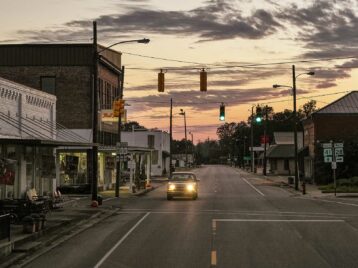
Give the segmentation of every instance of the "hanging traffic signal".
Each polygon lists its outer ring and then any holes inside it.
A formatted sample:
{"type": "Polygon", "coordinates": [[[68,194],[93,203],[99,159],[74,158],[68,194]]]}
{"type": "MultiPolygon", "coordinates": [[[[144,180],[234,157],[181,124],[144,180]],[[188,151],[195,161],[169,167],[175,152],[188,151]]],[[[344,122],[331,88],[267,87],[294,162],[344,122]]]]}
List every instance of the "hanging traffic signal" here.
{"type": "Polygon", "coordinates": [[[164,74],[162,69],[161,69],[159,74],[158,72],[158,92],[164,92],[165,79],[164,74]]]}
{"type": "Polygon", "coordinates": [[[219,120],[221,121],[225,121],[225,105],[223,103],[220,105],[220,109],[219,120]]]}
{"type": "Polygon", "coordinates": [[[200,71],[200,91],[205,92],[207,91],[207,71],[206,73],[205,69],[202,69],[201,73],[200,71]]]}
{"type": "Polygon", "coordinates": [[[256,109],[256,115],[255,119],[256,123],[260,124],[262,121],[262,108],[259,106],[257,106],[256,109]]]}

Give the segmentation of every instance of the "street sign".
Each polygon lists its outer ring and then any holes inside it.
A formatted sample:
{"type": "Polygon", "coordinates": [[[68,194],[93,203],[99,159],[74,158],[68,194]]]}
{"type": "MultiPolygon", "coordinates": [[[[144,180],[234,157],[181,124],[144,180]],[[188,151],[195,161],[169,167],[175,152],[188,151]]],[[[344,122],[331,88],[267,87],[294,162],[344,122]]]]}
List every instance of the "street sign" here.
{"type": "Polygon", "coordinates": [[[324,158],[324,162],[327,163],[333,162],[332,161],[332,156],[325,156],[324,158]]]}
{"type": "Polygon", "coordinates": [[[124,155],[128,154],[128,142],[117,142],[116,147],[117,151],[116,149],[116,153],[120,155],[124,155]]]}
{"type": "Polygon", "coordinates": [[[344,151],[342,147],[341,149],[339,146],[339,148],[335,148],[335,155],[338,156],[344,155],[344,151]]]}
{"type": "Polygon", "coordinates": [[[128,142],[117,142],[116,145],[118,147],[128,147],[128,142]]]}
{"type": "Polygon", "coordinates": [[[244,160],[247,161],[251,160],[251,157],[249,156],[244,156],[244,160]]]}
{"type": "Polygon", "coordinates": [[[332,147],[331,143],[323,143],[322,146],[324,148],[332,148],[332,147]]]}
{"type": "Polygon", "coordinates": [[[330,148],[324,148],[323,153],[324,156],[332,156],[332,149],[330,148]]]}
{"type": "Polygon", "coordinates": [[[343,148],[344,147],[343,143],[334,143],[334,147],[337,148],[343,148]]]}
{"type": "Polygon", "coordinates": [[[322,143],[323,151],[324,162],[327,163],[333,162],[334,159],[335,161],[336,162],[343,162],[344,160],[344,154],[343,143],[322,143]],[[333,153],[335,157],[333,159],[333,153]]]}
{"type": "Polygon", "coordinates": [[[343,161],[344,163],[344,157],[342,156],[336,156],[336,162],[342,163],[343,161]]]}

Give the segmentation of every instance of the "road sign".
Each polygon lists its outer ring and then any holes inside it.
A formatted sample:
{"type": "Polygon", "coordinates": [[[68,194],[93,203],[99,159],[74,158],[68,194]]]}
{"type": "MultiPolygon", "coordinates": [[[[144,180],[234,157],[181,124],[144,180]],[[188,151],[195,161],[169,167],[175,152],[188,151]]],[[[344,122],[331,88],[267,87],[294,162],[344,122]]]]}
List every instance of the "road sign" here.
{"type": "Polygon", "coordinates": [[[336,156],[336,162],[342,163],[343,161],[344,163],[344,157],[342,156],[336,156]]]}
{"type": "Polygon", "coordinates": [[[116,153],[120,155],[124,155],[128,154],[128,142],[117,142],[116,147],[117,151],[116,149],[116,153]]]}
{"type": "Polygon", "coordinates": [[[323,143],[322,146],[324,148],[332,148],[332,147],[331,143],[323,143]]]}
{"type": "Polygon", "coordinates": [[[344,151],[343,148],[335,148],[335,155],[338,156],[344,155],[344,151]]]}
{"type": "Polygon", "coordinates": [[[323,153],[324,157],[327,156],[332,156],[332,149],[330,148],[324,148],[323,153]]]}
{"type": "Polygon", "coordinates": [[[324,158],[324,162],[327,163],[333,162],[332,161],[332,156],[325,156],[324,158]]]}
{"type": "Polygon", "coordinates": [[[334,147],[337,148],[343,148],[344,147],[343,143],[334,143],[334,147]]]}
{"type": "Polygon", "coordinates": [[[251,160],[251,157],[249,156],[244,156],[244,160],[247,161],[251,160]]]}
{"type": "Polygon", "coordinates": [[[128,142],[117,142],[116,145],[118,147],[128,147],[128,142]]]}

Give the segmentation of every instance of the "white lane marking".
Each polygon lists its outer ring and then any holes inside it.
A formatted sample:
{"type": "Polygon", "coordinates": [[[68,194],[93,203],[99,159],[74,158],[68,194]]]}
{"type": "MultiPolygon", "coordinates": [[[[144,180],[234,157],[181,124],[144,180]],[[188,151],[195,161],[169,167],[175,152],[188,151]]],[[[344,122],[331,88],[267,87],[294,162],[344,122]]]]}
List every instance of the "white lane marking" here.
{"type": "Polygon", "coordinates": [[[249,211],[222,210],[215,209],[213,210],[207,209],[209,210],[200,210],[188,212],[189,211],[179,210],[153,209],[146,209],[122,209],[118,212],[119,214],[124,213],[136,213],[141,212],[162,213],[176,213],[180,214],[184,213],[191,214],[204,214],[208,213],[213,214],[211,213],[218,214],[241,214],[250,215],[285,216],[296,216],[319,217],[337,217],[341,218],[346,217],[358,217],[358,214],[348,214],[330,213],[308,212],[300,212],[278,211],[255,211],[257,210],[249,211]]]}
{"type": "Polygon", "coordinates": [[[244,178],[242,177],[243,180],[249,185],[257,192],[261,195],[264,196],[265,196],[263,193],[254,186],[248,181],[244,178]]]}
{"type": "Polygon", "coordinates": [[[346,222],[343,220],[338,220],[340,219],[334,220],[335,219],[329,220],[318,220],[320,219],[314,220],[297,220],[281,219],[283,220],[277,219],[213,219],[213,221],[218,222],[326,222],[333,223],[342,222],[346,222]]]}
{"type": "Polygon", "coordinates": [[[137,228],[140,224],[150,213],[151,212],[147,212],[130,230],[110,249],[104,256],[94,267],[95,268],[96,268],[100,267],[103,263],[113,252],[132,232],[137,228]]]}
{"type": "Polygon", "coordinates": [[[354,206],[358,207],[358,204],[350,203],[343,202],[330,200],[322,199],[315,198],[303,197],[297,197],[300,199],[310,200],[319,201],[331,203],[334,203],[342,205],[354,206]]]}

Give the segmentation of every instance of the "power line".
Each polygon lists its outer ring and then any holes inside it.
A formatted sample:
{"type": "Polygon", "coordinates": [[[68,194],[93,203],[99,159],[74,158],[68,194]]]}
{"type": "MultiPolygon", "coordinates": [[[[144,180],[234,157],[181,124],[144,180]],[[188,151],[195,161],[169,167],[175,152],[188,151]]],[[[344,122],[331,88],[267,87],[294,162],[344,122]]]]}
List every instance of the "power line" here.
{"type": "MultiPolygon", "coordinates": [[[[188,102],[181,101],[177,101],[173,100],[173,104],[188,105],[212,104],[220,104],[223,102],[221,101],[212,101],[194,102],[186,101],[188,102]]],[[[341,91],[339,92],[316,95],[304,97],[304,96],[297,98],[297,100],[304,99],[310,99],[314,98],[323,97],[340,94],[352,92],[350,91],[341,91]]],[[[126,101],[130,102],[145,103],[165,104],[169,105],[170,101],[161,101],[143,100],[127,99],[126,101]]],[[[280,100],[262,103],[264,104],[268,104],[277,103],[285,101],[291,101],[291,99],[287,99],[283,100],[280,100]]],[[[226,104],[237,104],[237,102],[231,101],[225,101],[226,104]]]]}
{"type": "MultiPolygon", "coordinates": [[[[289,61],[274,62],[266,63],[252,63],[237,65],[227,65],[213,64],[207,63],[207,64],[196,62],[186,61],[174,59],[164,58],[153,56],[149,56],[140,54],[125,52],[121,52],[124,54],[141,57],[159,60],[166,61],[183,63],[194,64],[204,66],[213,66],[216,68],[211,68],[209,69],[230,68],[249,68],[265,66],[274,65],[292,64],[299,63],[307,63],[325,61],[329,61],[347,59],[354,59],[358,58],[358,56],[336,57],[327,58],[313,59],[289,61]]],[[[173,67],[171,68],[165,68],[168,70],[186,70],[201,69],[204,67],[198,68],[200,67],[177,68],[173,67]]]]}

